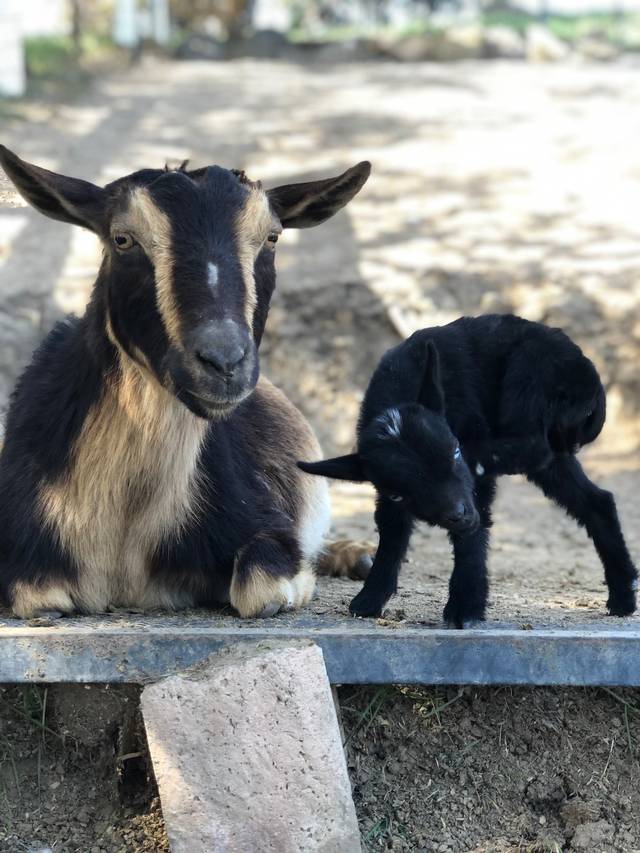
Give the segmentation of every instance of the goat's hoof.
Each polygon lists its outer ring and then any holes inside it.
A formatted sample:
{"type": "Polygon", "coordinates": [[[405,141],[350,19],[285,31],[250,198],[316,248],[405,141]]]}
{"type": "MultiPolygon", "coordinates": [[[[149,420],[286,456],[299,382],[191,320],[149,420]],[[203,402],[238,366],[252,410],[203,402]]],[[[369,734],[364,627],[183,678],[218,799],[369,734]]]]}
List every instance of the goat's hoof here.
{"type": "Polygon", "coordinates": [[[48,622],[60,619],[66,615],[62,611],[56,610],[40,610],[35,613],[33,617],[30,621],[37,621],[48,622]]]}
{"type": "Polygon", "coordinates": [[[271,617],[275,615],[281,610],[283,606],[281,602],[273,601],[267,603],[263,609],[257,614],[257,618],[267,618],[271,617]]]}
{"type": "Polygon", "coordinates": [[[478,627],[480,623],[485,622],[485,617],[484,608],[468,610],[463,608],[458,605],[448,602],[443,611],[443,620],[447,628],[460,629],[464,629],[478,627]]]}
{"type": "Polygon", "coordinates": [[[484,623],[485,619],[483,618],[474,618],[470,619],[465,619],[460,622],[449,621],[445,621],[445,628],[456,630],[465,629],[470,629],[479,628],[484,623]]]}
{"type": "Polygon", "coordinates": [[[611,594],[607,602],[607,607],[610,615],[620,617],[628,616],[634,613],[636,609],[636,597],[634,589],[631,589],[622,593],[611,594]]]}
{"type": "Polygon", "coordinates": [[[49,625],[57,619],[62,619],[65,614],[60,610],[38,610],[29,620],[29,624],[34,626],[45,625],[49,625]]]}
{"type": "Polygon", "coordinates": [[[375,548],[370,542],[354,542],[350,540],[340,540],[327,544],[320,555],[317,564],[318,574],[333,577],[344,577],[356,580],[365,580],[368,576],[372,567],[375,548]]]}
{"type": "Polygon", "coordinates": [[[352,616],[357,617],[381,617],[387,599],[381,603],[378,598],[373,598],[365,594],[364,595],[363,591],[354,597],[349,606],[349,611],[352,616]]]}
{"type": "Polygon", "coordinates": [[[366,580],[370,573],[373,563],[373,557],[369,554],[365,554],[358,558],[358,559],[354,564],[350,575],[352,579],[366,580]]]}

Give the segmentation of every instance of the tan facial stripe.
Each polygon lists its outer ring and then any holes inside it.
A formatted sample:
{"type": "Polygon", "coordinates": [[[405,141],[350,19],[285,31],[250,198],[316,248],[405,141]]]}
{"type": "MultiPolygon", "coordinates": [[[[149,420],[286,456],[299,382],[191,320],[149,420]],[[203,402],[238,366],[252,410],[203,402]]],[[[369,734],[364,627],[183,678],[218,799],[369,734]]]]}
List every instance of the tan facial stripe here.
{"type": "Polygon", "coordinates": [[[244,206],[236,218],[235,225],[235,234],[238,253],[245,289],[244,312],[247,325],[251,330],[257,303],[257,294],[254,275],[254,265],[257,254],[272,223],[273,219],[266,194],[257,187],[253,187],[250,192],[244,206]]]}
{"type": "Polygon", "coordinates": [[[180,320],[173,287],[173,270],[174,262],[172,250],[171,228],[169,218],[158,208],[145,188],[138,187],[132,191],[128,213],[132,223],[132,230],[138,235],[154,266],[156,285],[156,302],[168,336],[172,344],[181,349],[180,320]]]}

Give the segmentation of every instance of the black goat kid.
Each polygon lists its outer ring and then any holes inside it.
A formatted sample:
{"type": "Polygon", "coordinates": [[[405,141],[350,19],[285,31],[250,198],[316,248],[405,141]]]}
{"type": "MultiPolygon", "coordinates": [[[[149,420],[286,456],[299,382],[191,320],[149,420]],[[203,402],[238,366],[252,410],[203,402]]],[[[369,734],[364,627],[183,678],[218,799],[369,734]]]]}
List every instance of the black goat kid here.
{"type": "Polygon", "coordinates": [[[375,519],[381,537],[373,566],[361,592],[351,601],[350,610],[356,616],[378,616],[395,589],[415,518],[449,529],[454,552],[454,565],[444,620],[457,628],[485,617],[488,588],[486,565],[492,504],[497,475],[522,473],[587,529],[604,566],[610,613],[621,617],[635,611],[636,571],[626,547],[612,494],[595,486],[584,473],[574,453],[599,435],[605,420],[605,393],[594,366],[562,331],[509,315],[488,315],[475,318],[462,318],[445,326],[421,330],[384,355],[371,380],[363,402],[358,427],[358,446],[355,454],[313,463],[299,463],[303,471],[332,478],[372,482],[378,491],[375,519]]]}
{"type": "Polygon", "coordinates": [[[103,188],[28,164],[0,145],[0,163],[25,199],[46,216],[92,229],[102,239],[103,260],[86,315],[61,322],[44,341],[13,392],[0,464],[0,598],[19,616],[28,617],[42,610],[97,612],[116,607],[180,607],[229,601],[242,616],[267,615],[308,602],[314,587],[313,567],[329,522],[328,489],[312,487],[295,465],[298,458],[320,452],[308,423],[280,391],[259,376],[258,351],[275,282],[274,247],[281,229],[313,226],[331,217],[361,189],[369,174],[369,163],[360,163],[334,179],[282,186],[267,192],[240,172],[212,166],[195,170],[141,170],[103,188]]]}

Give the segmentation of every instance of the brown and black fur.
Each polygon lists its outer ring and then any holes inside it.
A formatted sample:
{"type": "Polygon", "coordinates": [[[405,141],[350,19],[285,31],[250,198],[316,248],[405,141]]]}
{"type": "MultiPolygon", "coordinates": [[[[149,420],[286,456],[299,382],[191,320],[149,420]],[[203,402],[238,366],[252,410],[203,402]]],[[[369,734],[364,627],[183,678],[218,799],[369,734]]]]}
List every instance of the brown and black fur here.
{"type": "Polygon", "coordinates": [[[282,228],[318,225],[347,203],[367,181],[369,164],[359,164],[335,179],[279,187],[268,192],[241,173],[214,166],[196,170],[142,170],[102,188],[28,164],[0,145],[0,162],[25,199],[48,217],[91,228],[103,242],[103,260],[85,316],[60,322],[40,346],[13,393],[0,462],[0,597],[18,616],[29,617],[43,610],[98,612],[118,607],[179,607],[230,602],[242,616],[267,615],[308,602],[314,587],[313,568],[330,518],[326,486],[301,474],[295,460],[318,455],[317,441],[305,419],[280,391],[259,376],[258,350],[275,284],[274,247],[282,228]]]}

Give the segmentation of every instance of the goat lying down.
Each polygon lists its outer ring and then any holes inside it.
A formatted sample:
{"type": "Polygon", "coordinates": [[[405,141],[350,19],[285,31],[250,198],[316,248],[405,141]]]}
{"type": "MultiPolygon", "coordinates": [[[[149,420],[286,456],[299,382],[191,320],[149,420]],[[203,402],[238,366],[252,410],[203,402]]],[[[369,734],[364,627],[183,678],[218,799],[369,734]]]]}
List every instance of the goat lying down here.
{"type": "MultiPolygon", "coordinates": [[[[0,145],[0,163],[23,197],[45,216],[92,229],[102,240],[103,260],[85,316],[60,322],[39,347],[13,393],[0,462],[0,599],[21,618],[44,611],[101,612],[115,607],[176,608],[229,601],[242,616],[267,615],[308,602],[314,587],[314,568],[330,518],[327,484],[304,477],[296,466],[296,459],[320,454],[309,424],[279,390],[259,376],[258,350],[275,284],[274,248],[281,230],[318,225],[338,211],[362,188],[371,169],[362,162],[336,178],[282,186],[267,192],[240,172],[213,166],[190,171],[144,169],[102,188],[31,165],[0,145]]],[[[351,565],[342,546],[338,557],[345,572],[351,565]]],[[[356,546],[351,563],[363,554],[356,546]]]]}
{"type": "Polygon", "coordinates": [[[488,315],[475,318],[464,317],[445,326],[420,330],[384,355],[372,378],[361,407],[356,453],[319,462],[300,462],[303,471],[332,478],[372,482],[377,491],[376,519],[380,540],[373,566],[361,592],[351,601],[350,612],[357,616],[378,616],[397,587],[398,572],[407,550],[415,518],[448,529],[453,546],[454,566],[443,618],[456,628],[485,617],[488,588],[486,564],[492,503],[498,475],[521,473],[585,527],[602,561],[609,593],[607,604],[610,613],[621,617],[634,612],[637,573],[626,548],[613,496],[590,482],[574,454],[599,435],[605,420],[605,393],[594,366],[562,331],[510,315],[488,315]]]}

